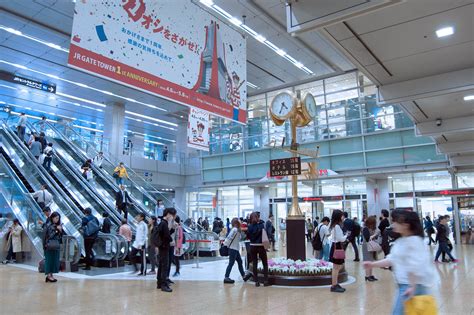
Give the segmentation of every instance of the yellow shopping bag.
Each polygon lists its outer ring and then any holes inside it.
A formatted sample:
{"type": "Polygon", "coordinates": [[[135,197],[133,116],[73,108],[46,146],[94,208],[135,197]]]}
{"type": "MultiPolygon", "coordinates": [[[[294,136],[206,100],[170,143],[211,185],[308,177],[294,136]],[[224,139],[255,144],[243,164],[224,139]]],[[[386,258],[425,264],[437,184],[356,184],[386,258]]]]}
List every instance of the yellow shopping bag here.
{"type": "Polygon", "coordinates": [[[437,315],[438,313],[436,301],[434,297],[430,295],[417,295],[419,296],[414,296],[405,302],[405,315],[437,315]]]}

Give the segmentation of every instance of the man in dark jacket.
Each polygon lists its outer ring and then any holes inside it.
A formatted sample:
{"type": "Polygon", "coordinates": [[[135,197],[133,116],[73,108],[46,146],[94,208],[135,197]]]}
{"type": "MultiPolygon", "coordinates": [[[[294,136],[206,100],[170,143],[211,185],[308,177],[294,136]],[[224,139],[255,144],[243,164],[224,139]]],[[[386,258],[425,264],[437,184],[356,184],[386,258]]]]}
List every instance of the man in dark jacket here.
{"type": "MultiPolygon", "coordinates": [[[[343,222],[343,231],[348,234],[347,241],[349,241],[345,244],[345,248],[347,248],[348,244],[352,244],[353,249],[355,253],[355,257],[354,261],[360,261],[358,248],[356,242],[356,237],[354,233],[354,222],[353,220],[349,218],[349,216],[348,212],[344,212],[344,215],[345,219],[343,222]]],[[[359,228],[359,232],[360,234],[360,230],[359,228]]]]}
{"type": "Polygon", "coordinates": [[[127,219],[128,215],[128,210],[127,208],[129,204],[132,204],[132,201],[128,193],[125,189],[125,185],[120,185],[120,190],[116,194],[116,207],[120,212],[120,213],[124,212],[124,218],[127,219]]]}
{"type": "Polygon", "coordinates": [[[104,233],[110,234],[111,232],[111,221],[107,212],[103,212],[102,217],[103,215],[103,220],[101,232],[104,233]]]}
{"type": "Polygon", "coordinates": [[[152,240],[154,244],[158,249],[158,262],[157,285],[157,289],[160,289],[164,292],[172,292],[172,290],[169,286],[170,282],[167,280],[169,265],[169,254],[170,244],[172,240],[171,234],[175,231],[173,229],[169,230],[169,222],[173,220],[176,216],[176,209],[172,208],[166,208],[163,212],[163,216],[160,222],[157,227],[153,229],[152,240]]]}
{"type": "Polygon", "coordinates": [[[275,229],[273,223],[273,216],[274,215],[270,214],[268,219],[265,224],[265,229],[269,240],[272,246],[272,250],[275,251],[276,251],[275,246],[275,229]]]}
{"type": "MultiPolygon", "coordinates": [[[[448,230],[446,226],[448,216],[442,216],[439,218],[439,222],[437,226],[436,225],[437,231],[437,236],[436,238],[438,242],[438,249],[434,260],[437,264],[439,262],[438,258],[442,253],[446,253],[453,262],[458,262],[458,260],[452,256],[451,252],[448,246],[449,239],[448,230]]],[[[443,262],[449,262],[448,260],[444,259],[443,258],[443,262]]]]}
{"type": "Polygon", "coordinates": [[[95,241],[98,235],[100,229],[98,219],[92,215],[90,207],[83,210],[85,215],[82,219],[82,224],[81,224],[83,232],[85,252],[86,255],[85,260],[86,266],[83,270],[91,270],[91,266],[93,262],[93,254],[92,249],[95,241]]]}

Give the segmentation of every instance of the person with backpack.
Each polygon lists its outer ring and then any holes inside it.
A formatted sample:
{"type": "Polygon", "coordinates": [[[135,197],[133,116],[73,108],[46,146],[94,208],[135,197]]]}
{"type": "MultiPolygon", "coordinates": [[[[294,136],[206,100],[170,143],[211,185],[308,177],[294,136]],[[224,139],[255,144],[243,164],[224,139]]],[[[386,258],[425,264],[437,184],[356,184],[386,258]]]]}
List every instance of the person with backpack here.
{"type": "Polygon", "coordinates": [[[170,245],[172,241],[171,234],[175,231],[169,229],[169,224],[175,219],[176,215],[176,208],[166,208],[163,212],[163,216],[157,228],[153,229],[152,238],[154,244],[158,249],[158,258],[157,289],[160,289],[164,292],[172,293],[172,289],[169,286],[170,283],[167,278],[168,274],[169,264],[169,253],[170,245]]]}
{"type": "Polygon", "coordinates": [[[51,168],[52,159],[53,153],[53,144],[51,143],[50,142],[44,150],[43,153],[44,158],[42,164],[45,169],[49,172],[51,168]]]}
{"type": "Polygon", "coordinates": [[[101,231],[103,233],[110,234],[111,232],[111,228],[112,224],[110,219],[109,217],[109,213],[108,213],[104,211],[102,214],[103,220],[101,231]]]}
{"type": "Polygon", "coordinates": [[[330,222],[329,217],[324,217],[321,222],[314,231],[314,235],[312,241],[313,248],[315,252],[315,258],[324,260],[329,262],[329,257],[330,243],[329,238],[330,234],[328,226],[330,222]]]}
{"type": "Polygon", "coordinates": [[[93,254],[92,249],[96,239],[100,230],[100,225],[98,219],[92,215],[92,212],[90,208],[84,208],[84,215],[85,215],[82,219],[82,228],[84,240],[85,254],[85,260],[86,266],[82,270],[91,270],[91,266],[93,263],[93,254]]]}
{"type": "Polygon", "coordinates": [[[140,255],[141,263],[141,267],[140,272],[138,276],[146,275],[146,264],[145,251],[147,243],[148,230],[147,225],[145,222],[145,216],[143,213],[139,213],[135,218],[138,223],[136,229],[136,234],[134,242],[132,244],[132,250],[130,255],[130,259],[135,269],[134,273],[138,272],[137,261],[137,257],[139,253],[140,255]]]}

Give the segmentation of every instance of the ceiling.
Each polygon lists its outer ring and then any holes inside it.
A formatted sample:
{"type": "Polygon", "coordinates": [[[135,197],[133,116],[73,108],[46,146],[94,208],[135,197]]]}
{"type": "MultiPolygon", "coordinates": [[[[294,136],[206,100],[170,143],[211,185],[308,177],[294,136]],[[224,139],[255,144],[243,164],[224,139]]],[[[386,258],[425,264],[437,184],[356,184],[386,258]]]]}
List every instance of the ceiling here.
{"type": "MultiPolygon", "coordinates": [[[[474,0],[437,0],[427,1],[407,0],[373,12],[349,18],[321,28],[303,31],[298,36],[314,33],[318,33],[331,41],[342,54],[379,86],[379,103],[399,102],[415,123],[417,135],[433,137],[437,144],[439,153],[448,155],[452,167],[461,168],[474,168],[474,101],[463,100],[467,95],[474,95],[474,0]],[[446,27],[451,27],[455,30],[453,35],[438,38],[435,31],[446,27]]],[[[319,10],[316,3],[313,11],[319,10]]],[[[293,1],[293,5],[297,7],[298,3],[293,1]]]]}
{"type": "MultiPolygon", "coordinates": [[[[214,1],[232,15],[241,18],[245,15],[245,24],[258,32],[293,56],[315,73],[310,76],[250,36],[247,41],[247,81],[255,84],[258,88],[248,87],[249,94],[255,94],[265,90],[351,70],[355,67],[326,39],[317,33],[305,35],[301,37],[293,37],[286,32],[285,23],[277,20],[285,15],[285,3],[279,0],[251,1],[244,0],[234,1],[214,1]]],[[[183,106],[68,67],[67,62],[68,53],[0,29],[0,71],[6,71],[41,80],[49,80],[57,85],[57,92],[93,101],[100,104],[125,103],[126,110],[175,124],[185,124],[187,108],[183,106]],[[63,79],[81,83],[97,89],[91,90],[72,83],[49,78],[46,74],[57,76],[63,79]],[[139,101],[134,103],[97,90],[103,90],[139,101]],[[166,111],[151,108],[139,102],[160,107],[166,111]],[[27,67],[23,69],[11,65],[11,63],[27,67]]],[[[73,19],[74,0],[18,0],[16,1],[0,1],[0,24],[6,27],[15,29],[35,38],[68,48],[73,19]]],[[[59,95],[54,99],[44,93],[25,90],[7,82],[1,81],[0,98],[11,105],[16,112],[30,107],[38,116],[47,113],[48,118],[57,120],[65,116],[95,123],[86,126],[102,129],[105,111],[101,107],[59,95]],[[77,106],[78,102],[82,107],[77,106]]],[[[127,119],[125,128],[131,131],[157,136],[176,141],[176,128],[153,120],[129,115],[132,119],[127,119]]]]}

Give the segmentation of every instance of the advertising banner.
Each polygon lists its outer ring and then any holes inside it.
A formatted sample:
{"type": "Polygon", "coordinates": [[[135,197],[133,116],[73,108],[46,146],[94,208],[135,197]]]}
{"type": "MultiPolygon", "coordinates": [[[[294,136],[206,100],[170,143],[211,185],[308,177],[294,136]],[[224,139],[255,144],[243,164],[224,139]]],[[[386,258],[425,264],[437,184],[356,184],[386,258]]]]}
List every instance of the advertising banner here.
{"type": "Polygon", "coordinates": [[[209,151],[209,119],[210,121],[209,113],[203,110],[192,108],[191,107],[189,115],[187,135],[188,143],[189,147],[205,151],[209,151]]]}
{"type": "Polygon", "coordinates": [[[190,1],[120,0],[76,1],[68,64],[73,67],[128,86],[192,107],[205,110],[210,113],[242,123],[246,122],[246,40],[241,34],[224,23],[219,21],[190,1]]]}

